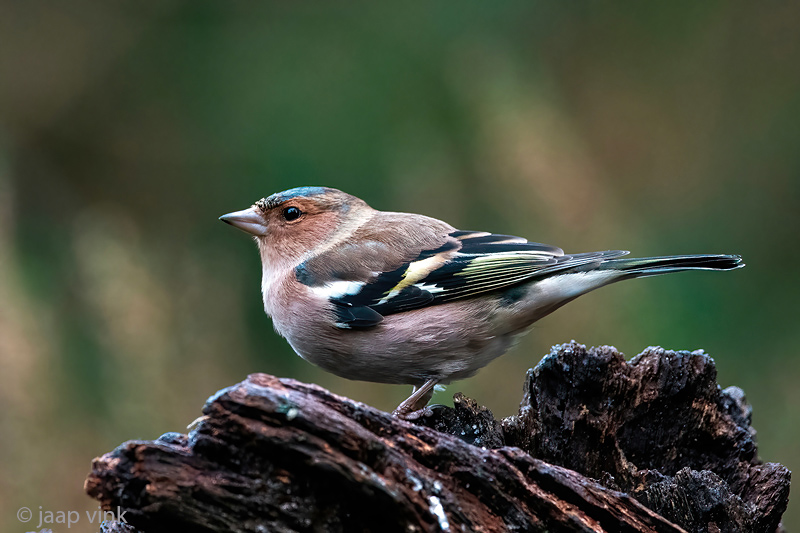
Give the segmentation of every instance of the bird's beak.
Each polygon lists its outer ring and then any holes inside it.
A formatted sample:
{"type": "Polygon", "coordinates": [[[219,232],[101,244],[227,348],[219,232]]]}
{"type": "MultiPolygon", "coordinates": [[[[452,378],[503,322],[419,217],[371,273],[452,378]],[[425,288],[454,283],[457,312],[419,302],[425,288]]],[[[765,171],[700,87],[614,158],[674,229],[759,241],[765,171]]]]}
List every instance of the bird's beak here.
{"type": "Polygon", "coordinates": [[[267,232],[267,228],[264,220],[260,213],[253,207],[244,210],[230,213],[218,217],[220,220],[253,235],[260,236],[264,236],[267,232]]]}

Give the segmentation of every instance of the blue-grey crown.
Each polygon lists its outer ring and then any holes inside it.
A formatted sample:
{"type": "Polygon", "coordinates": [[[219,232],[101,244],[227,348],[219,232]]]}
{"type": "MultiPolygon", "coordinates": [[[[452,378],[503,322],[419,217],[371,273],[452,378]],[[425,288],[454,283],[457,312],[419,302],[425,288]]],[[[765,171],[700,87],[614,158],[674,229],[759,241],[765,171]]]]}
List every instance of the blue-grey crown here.
{"type": "Polygon", "coordinates": [[[270,209],[292,198],[304,197],[308,197],[323,194],[331,190],[325,187],[311,186],[307,186],[303,187],[297,187],[273,194],[261,201],[264,209],[270,209]]]}

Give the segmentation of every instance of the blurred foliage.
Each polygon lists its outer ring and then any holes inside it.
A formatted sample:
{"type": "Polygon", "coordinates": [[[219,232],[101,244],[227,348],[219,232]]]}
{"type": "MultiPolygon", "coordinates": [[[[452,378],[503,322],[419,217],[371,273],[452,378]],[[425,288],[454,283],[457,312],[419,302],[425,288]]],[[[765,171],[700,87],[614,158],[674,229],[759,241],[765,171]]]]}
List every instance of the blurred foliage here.
{"type": "MultiPolygon", "coordinates": [[[[252,242],[215,218],[278,190],[301,185],[329,185],[359,195],[376,208],[420,212],[442,218],[459,227],[517,234],[575,251],[624,248],[639,256],[707,252],[742,253],[749,267],[731,274],[687,274],[622,284],[587,295],[539,323],[514,351],[434,399],[445,403],[459,389],[506,416],[516,409],[524,374],[553,344],[574,339],[590,345],[613,344],[631,356],[653,343],[674,349],[704,349],[717,359],[720,384],[742,386],[752,404],[762,459],[800,468],[800,360],[797,356],[797,237],[800,215],[800,7],[797,3],[612,3],[548,2],[385,4],[211,2],[170,0],[154,3],[75,1],[65,4],[11,0],[0,3],[0,402],[0,529],[24,531],[14,514],[21,505],[48,510],[95,509],[81,489],[91,458],[125,441],[184,429],[211,393],[257,370],[306,380],[387,410],[406,396],[407,388],[348,381],[326,374],[293,355],[261,310],[259,261],[252,242]]],[[[800,529],[800,508],[795,503],[784,518],[788,528],[800,529]]],[[[96,531],[84,521],[71,530],[96,531]]]]}

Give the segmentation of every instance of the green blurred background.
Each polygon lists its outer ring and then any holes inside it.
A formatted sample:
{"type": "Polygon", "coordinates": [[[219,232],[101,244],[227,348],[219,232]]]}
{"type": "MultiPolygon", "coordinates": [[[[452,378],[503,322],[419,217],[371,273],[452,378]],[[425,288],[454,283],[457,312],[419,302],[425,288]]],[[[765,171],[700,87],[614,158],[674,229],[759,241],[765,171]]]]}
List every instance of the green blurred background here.
{"type": "MultiPolygon", "coordinates": [[[[20,506],[53,511],[97,508],[81,489],[92,458],[129,439],[152,439],[166,431],[183,431],[213,392],[259,370],[315,383],[386,410],[405,398],[410,388],[347,381],[325,373],[296,358],[261,310],[259,260],[252,241],[216,218],[279,190],[301,185],[330,185],[360,196],[378,209],[414,211],[442,218],[458,227],[521,235],[575,252],[622,248],[640,256],[689,253],[741,253],[749,266],[733,273],[692,273],[621,284],[587,295],[539,323],[514,351],[434,399],[446,403],[459,389],[504,416],[516,412],[524,374],[554,344],[574,339],[589,345],[612,344],[631,357],[652,344],[674,349],[705,349],[717,361],[720,385],[741,385],[753,406],[761,458],[800,468],[797,245],[800,213],[800,3],[618,3],[548,2],[389,4],[287,4],[174,0],[146,3],[76,0],[67,4],[7,0],[0,5],[0,498],[0,530],[29,531],[14,516],[20,506]]],[[[800,530],[800,504],[794,503],[784,517],[789,529],[800,530]]],[[[96,531],[85,520],[70,531],[96,531]]]]}

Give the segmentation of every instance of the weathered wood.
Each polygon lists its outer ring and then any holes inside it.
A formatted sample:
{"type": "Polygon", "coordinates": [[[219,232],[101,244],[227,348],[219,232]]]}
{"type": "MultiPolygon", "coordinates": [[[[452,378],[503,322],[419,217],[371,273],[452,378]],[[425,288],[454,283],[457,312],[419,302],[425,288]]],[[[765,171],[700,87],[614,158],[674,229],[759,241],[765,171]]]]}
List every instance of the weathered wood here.
{"type": "Polygon", "coordinates": [[[770,533],[776,530],[788,502],[790,471],[775,463],[762,464],[758,458],[750,407],[745,403],[744,393],[735,386],[720,391],[713,359],[702,352],[676,352],[651,347],[626,364],[623,356],[610,346],[587,351],[583,345],[572,343],[559,346],[528,374],[520,414],[504,421],[508,444],[518,446],[534,456],[602,480],[605,485],[619,488],[690,531],[741,531],[770,533]]]}
{"type": "Polygon", "coordinates": [[[208,400],[202,420],[188,435],[168,434],[155,441],[130,441],[95,461],[86,483],[87,492],[108,508],[122,507],[130,524],[142,531],[253,532],[311,531],[586,531],[599,532],[776,531],[788,498],[789,472],[780,465],[759,463],[747,407],[739,389],[718,390],[713,362],[706,354],[650,349],[628,363],[612,348],[590,350],[574,343],[556,347],[527,377],[520,414],[500,422],[471,399],[456,394],[454,407],[433,406],[415,414],[414,420],[406,421],[311,385],[258,373],[208,400]]]}

